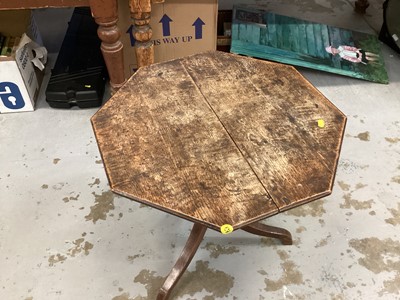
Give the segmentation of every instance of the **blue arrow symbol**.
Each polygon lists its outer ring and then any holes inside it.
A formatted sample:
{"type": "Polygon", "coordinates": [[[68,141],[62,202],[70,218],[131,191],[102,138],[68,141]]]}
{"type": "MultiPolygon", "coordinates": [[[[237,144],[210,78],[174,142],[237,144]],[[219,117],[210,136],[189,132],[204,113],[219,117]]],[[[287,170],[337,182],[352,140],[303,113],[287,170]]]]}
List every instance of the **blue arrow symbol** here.
{"type": "Polygon", "coordinates": [[[163,36],[170,36],[170,22],[172,22],[172,19],[165,14],[164,14],[159,23],[162,23],[163,32],[163,36]]]}
{"type": "Polygon", "coordinates": [[[126,32],[127,33],[130,35],[130,42],[132,47],[134,47],[136,41],[133,34],[133,25],[131,25],[126,32]]]}
{"type": "Polygon", "coordinates": [[[195,22],[191,25],[195,27],[195,39],[202,39],[202,26],[206,24],[199,18],[197,18],[195,22]]]}

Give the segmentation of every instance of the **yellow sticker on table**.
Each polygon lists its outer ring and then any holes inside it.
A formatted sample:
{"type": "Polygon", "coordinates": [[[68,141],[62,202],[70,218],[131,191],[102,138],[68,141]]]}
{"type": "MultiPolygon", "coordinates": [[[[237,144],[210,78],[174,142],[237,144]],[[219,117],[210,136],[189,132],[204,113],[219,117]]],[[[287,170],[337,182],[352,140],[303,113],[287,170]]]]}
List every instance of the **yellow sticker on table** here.
{"type": "Polygon", "coordinates": [[[322,119],[318,119],[317,124],[318,122],[318,127],[323,128],[325,127],[325,121],[322,119]]]}
{"type": "Polygon", "coordinates": [[[233,228],[232,225],[228,224],[225,224],[221,226],[220,229],[221,233],[224,234],[228,234],[232,232],[233,232],[233,228]]]}

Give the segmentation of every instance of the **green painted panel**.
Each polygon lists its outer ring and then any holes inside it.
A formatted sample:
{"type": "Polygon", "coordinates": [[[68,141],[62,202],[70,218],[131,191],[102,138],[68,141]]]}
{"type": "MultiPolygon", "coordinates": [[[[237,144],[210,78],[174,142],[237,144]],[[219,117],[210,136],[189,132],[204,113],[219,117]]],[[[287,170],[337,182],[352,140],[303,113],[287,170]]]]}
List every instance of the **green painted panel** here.
{"type": "Polygon", "coordinates": [[[247,28],[248,24],[239,24],[239,40],[246,41],[247,41],[248,37],[247,36],[247,28]]]}
{"type": "Polygon", "coordinates": [[[232,25],[232,31],[231,35],[232,33],[231,37],[232,39],[237,40],[239,39],[239,30],[240,24],[234,23],[232,25]]]}
{"type": "Polygon", "coordinates": [[[269,40],[268,39],[268,27],[263,27],[265,28],[260,28],[260,45],[268,45],[269,40]]]}
{"type": "Polygon", "coordinates": [[[312,68],[343,75],[348,75],[354,77],[363,79],[362,75],[354,72],[350,73],[344,70],[334,68],[326,66],[322,66],[316,63],[311,63],[303,60],[299,60],[299,56],[291,51],[288,51],[275,48],[258,45],[253,45],[250,47],[245,43],[241,41],[232,41],[231,48],[232,53],[240,54],[244,54],[253,57],[259,57],[267,51],[269,55],[268,59],[272,61],[281,62],[287,64],[291,64],[305,67],[312,68]]]}
{"type": "Polygon", "coordinates": [[[276,40],[277,38],[276,44],[277,46],[275,47],[282,48],[283,46],[283,32],[282,34],[283,29],[281,21],[283,21],[282,20],[279,15],[276,15],[275,19],[276,31],[276,40]]]}
{"type": "Polygon", "coordinates": [[[232,41],[231,52],[261,58],[273,60],[284,63],[307,67],[387,84],[388,79],[380,49],[380,44],[376,36],[352,31],[317,23],[275,14],[256,8],[246,11],[246,6],[240,7],[240,17],[236,19],[236,5],[233,12],[232,41]],[[327,52],[325,48],[330,45],[337,48],[341,45],[354,46],[377,54],[379,59],[375,62],[352,62],[341,56],[327,52]]]}
{"type": "Polygon", "coordinates": [[[299,47],[299,51],[297,52],[304,54],[308,54],[307,36],[306,33],[306,24],[304,23],[299,22],[298,27],[298,33],[299,47]]]}
{"type": "Polygon", "coordinates": [[[280,21],[281,26],[282,30],[282,34],[281,38],[282,44],[281,48],[287,50],[291,50],[290,44],[291,44],[290,38],[291,40],[290,31],[290,20],[291,18],[283,16],[281,16],[280,21]]]}
{"type": "Polygon", "coordinates": [[[267,14],[267,18],[268,36],[268,42],[267,46],[276,47],[278,47],[277,42],[277,34],[275,18],[275,14],[267,14]]]}
{"type": "Polygon", "coordinates": [[[321,25],[321,36],[322,42],[324,49],[323,54],[324,53],[323,57],[327,57],[326,58],[330,57],[329,53],[325,50],[325,48],[331,44],[330,41],[328,26],[326,25],[321,25]]]}
{"type": "Polygon", "coordinates": [[[322,38],[322,34],[321,25],[319,24],[315,24],[314,22],[313,26],[314,30],[315,49],[315,56],[318,57],[324,57],[326,52],[325,50],[325,46],[323,43],[322,38]]]}
{"type": "Polygon", "coordinates": [[[307,54],[311,55],[312,56],[316,56],[315,42],[314,29],[313,25],[309,23],[307,23],[306,25],[305,23],[306,31],[307,50],[307,54]]]}
{"type": "Polygon", "coordinates": [[[260,42],[260,37],[261,27],[257,26],[253,26],[251,31],[252,42],[256,44],[259,44],[260,42]]]}
{"type": "Polygon", "coordinates": [[[297,22],[292,21],[288,26],[289,26],[290,44],[290,49],[293,51],[302,53],[302,50],[300,46],[300,40],[301,38],[299,34],[299,27],[297,22]]]}

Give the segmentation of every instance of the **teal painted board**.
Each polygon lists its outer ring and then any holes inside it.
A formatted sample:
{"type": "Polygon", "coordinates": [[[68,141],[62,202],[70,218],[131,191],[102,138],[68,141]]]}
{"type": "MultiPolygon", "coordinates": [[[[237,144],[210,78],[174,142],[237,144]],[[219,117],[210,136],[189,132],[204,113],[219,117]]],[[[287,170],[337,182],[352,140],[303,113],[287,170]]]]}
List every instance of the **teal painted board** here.
{"type": "Polygon", "coordinates": [[[286,17],[281,17],[281,22],[282,34],[281,38],[282,44],[282,48],[286,50],[291,50],[290,43],[291,45],[290,38],[291,40],[290,31],[290,19],[286,17]]]}
{"type": "Polygon", "coordinates": [[[308,23],[306,25],[306,32],[307,50],[307,54],[312,55],[310,56],[316,57],[316,46],[315,41],[314,28],[312,24],[308,23]]]}
{"type": "Polygon", "coordinates": [[[304,23],[299,22],[298,25],[298,32],[299,38],[298,36],[299,44],[299,53],[306,54],[308,53],[307,48],[306,29],[306,24],[304,23]]]}
{"type": "Polygon", "coordinates": [[[277,35],[275,19],[275,14],[267,14],[266,18],[267,18],[266,22],[268,23],[265,23],[269,25],[267,27],[268,29],[268,42],[267,46],[274,47],[278,47],[277,42],[277,35]]]}
{"type": "Polygon", "coordinates": [[[237,40],[239,39],[239,30],[240,24],[236,23],[231,25],[233,26],[232,27],[231,38],[237,40]]]}
{"type": "Polygon", "coordinates": [[[260,45],[268,45],[268,28],[266,27],[262,28],[260,28],[260,45]]]}
{"type": "Polygon", "coordinates": [[[315,23],[313,24],[314,32],[315,44],[315,48],[316,56],[320,57],[324,57],[326,52],[324,44],[322,42],[322,33],[321,24],[317,24],[315,23]]]}
{"type": "Polygon", "coordinates": [[[260,32],[261,28],[256,26],[249,26],[249,30],[248,31],[251,36],[251,42],[257,44],[261,43],[260,42],[260,32]]]}
{"type": "Polygon", "coordinates": [[[253,40],[252,33],[253,32],[252,27],[251,25],[247,24],[241,35],[241,39],[242,41],[246,41],[250,43],[252,43],[253,40]]]}
{"type": "Polygon", "coordinates": [[[293,51],[301,52],[302,51],[300,43],[299,32],[299,27],[297,23],[298,22],[292,22],[287,26],[289,26],[290,40],[290,49],[293,51]]]}
{"type": "Polygon", "coordinates": [[[240,40],[245,41],[251,44],[259,44],[260,42],[260,27],[256,26],[252,26],[251,24],[239,24],[239,30],[238,35],[240,40]]]}
{"type": "MultiPolygon", "coordinates": [[[[330,43],[329,30],[327,25],[321,25],[321,37],[323,45],[329,45],[330,43]]],[[[326,58],[330,57],[330,55],[327,51],[323,51],[324,55],[322,56],[326,58]]]]}
{"type": "Polygon", "coordinates": [[[247,25],[249,24],[244,23],[246,24],[237,24],[239,25],[238,30],[238,40],[245,41],[246,41],[246,35],[247,25]]]}
{"type": "Polygon", "coordinates": [[[283,37],[282,39],[283,33],[282,35],[283,28],[282,23],[282,19],[277,15],[275,19],[276,37],[276,43],[278,48],[283,48],[283,37]]]}
{"type": "MultiPolygon", "coordinates": [[[[300,66],[309,68],[316,69],[323,71],[331,72],[328,66],[319,64],[320,61],[317,59],[313,62],[312,57],[302,56],[302,59],[299,59],[299,55],[295,54],[291,51],[288,51],[272,47],[268,47],[260,45],[253,45],[250,50],[247,44],[238,40],[235,46],[237,50],[236,54],[237,53],[246,52],[246,55],[253,57],[261,57],[268,50],[270,60],[277,61],[286,64],[300,66]]],[[[362,74],[341,69],[342,68],[337,68],[335,72],[337,74],[349,76],[361,79],[364,79],[362,74]]]]}
{"type": "Polygon", "coordinates": [[[388,83],[388,77],[384,65],[384,60],[381,54],[380,43],[375,35],[372,35],[299,19],[272,13],[262,8],[249,5],[238,5],[233,8],[231,52],[280,62],[339,74],[380,83],[388,83]]]}

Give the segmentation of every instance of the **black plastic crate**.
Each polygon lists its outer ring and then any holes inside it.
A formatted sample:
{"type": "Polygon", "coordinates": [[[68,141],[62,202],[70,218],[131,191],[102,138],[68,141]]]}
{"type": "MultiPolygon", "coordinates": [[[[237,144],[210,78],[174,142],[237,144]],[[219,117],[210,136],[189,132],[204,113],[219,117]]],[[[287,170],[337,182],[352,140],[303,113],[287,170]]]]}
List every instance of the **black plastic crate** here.
{"type": "Polygon", "coordinates": [[[96,107],[101,106],[106,82],[108,77],[106,66],[100,48],[101,42],[97,34],[97,30],[98,26],[92,17],[89,8],[76,8],[72,16],[64,39],[49,81],[46,91],[46,100],[49,105],[54,108],[69,108],[76,106],[83,108],[96,107]]]}

